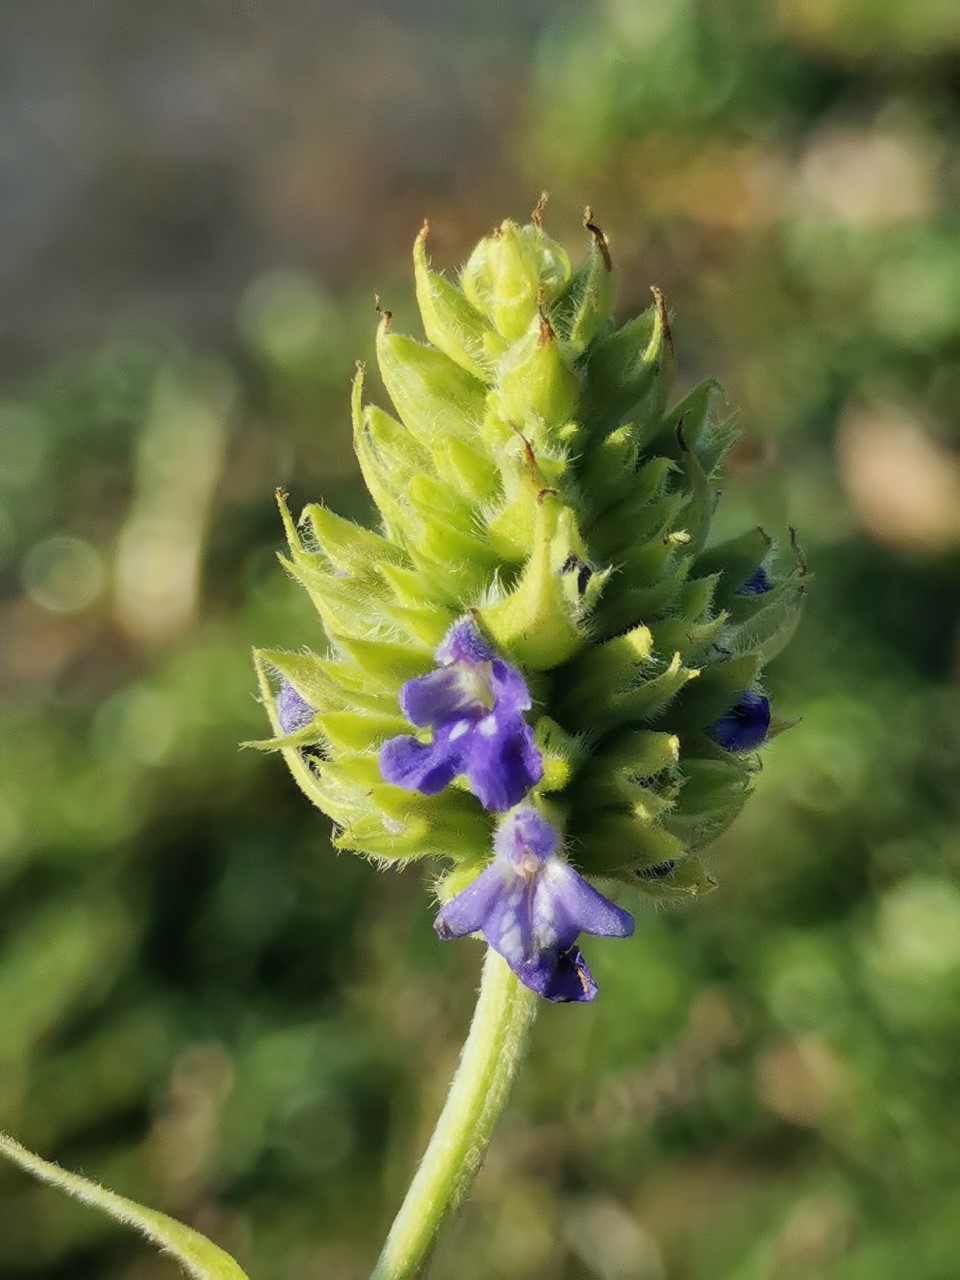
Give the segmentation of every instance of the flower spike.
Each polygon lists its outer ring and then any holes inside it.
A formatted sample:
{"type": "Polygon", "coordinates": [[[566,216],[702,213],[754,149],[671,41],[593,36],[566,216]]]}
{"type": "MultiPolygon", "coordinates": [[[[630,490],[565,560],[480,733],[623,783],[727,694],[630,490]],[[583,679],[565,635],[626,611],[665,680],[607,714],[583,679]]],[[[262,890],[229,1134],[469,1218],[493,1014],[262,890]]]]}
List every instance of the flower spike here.
{"type": "Polygon", "coordinates": [[[374,346],[393,412],[366,403],[362,373],[354,381],[351,404],[357,462],[381,516],[378,529],[364,529],[311,504],[298,526],[280,501],[288,547],[281,563],[309,594],[327,637],[323,653],[263,651],[257,657],[263,700],[275,733],[265,745],[282,751],[301,788],[335,822],[335,844],[383,863],[422,857],[441,859],[439,928],[449,936],[480,931],[523,981],[550,999],[586,1000],[596,991],[577,946],[579,933],[624,934],[626,916],[588,885],[592,877],[618,882],[647,897],[685,900],[714,886],[702,855],[741,810],[758,775],[752,754],[765,743],[772,721],[762,670],[792,637],[809,580],[802,555],[779,557],[775,542],[757,526],[718,541],[710,533],[723,490],[722,463],[738,432],[719,385],[708,377],[678,398],[671,395],[679,329],[658,289],[646,311],[618,326],[613,319],[614,262],[600,225],[588,213],[579,265],[545,230],[542,202],[528,226],[505,220],[475,248],[459,276],[444,274],[428,256],[426,223],[414,245],[414,276],[423,335],[399,334],[382,312],[374,346]],[[576,854],[576,872],[558,852],[566,841],[576,854]],[[549,795],[550,823],[538,808],[549,795]]]}

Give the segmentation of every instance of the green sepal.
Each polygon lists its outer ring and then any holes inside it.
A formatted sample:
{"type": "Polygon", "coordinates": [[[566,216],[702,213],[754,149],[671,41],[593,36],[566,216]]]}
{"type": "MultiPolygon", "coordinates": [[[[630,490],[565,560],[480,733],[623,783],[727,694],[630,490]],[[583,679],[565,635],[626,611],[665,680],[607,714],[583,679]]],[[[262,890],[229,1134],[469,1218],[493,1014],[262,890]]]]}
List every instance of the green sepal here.
{"type": "Polygon", "coordinates": [[[738,815],[750,792],[752,772],[742,759],[723,752],[725,759],[684,758],[683,783],[672,812],[663,819],[665,827],[684,841],[688,847],[697,847],[717,838],[738,815]]]}
{"type": "Polygon", "coordinates": [[[348,670],[344,664],[321,658],[313,653],[270,650],[255,650],[254,655],[257,667],[266,677],[272,700],[274,693],[269,677],[272,670],[286,679],[306,701],[320,712],[350,710],[376,712],[393,709],[381,694],[364,690],[362,673],[348,670]]]}
{"type": "Polygon", "coordinates": [[[598,771],[609,773],[622,773],[628,778],[647,782],[667,771],[673,773],[680,757],[680,742],[678,736],[667,732],[648,730],[632,730],[621,734],[611,741],[603,744],[593,767],[598,771]]]}
{"type": "Polygon", "coordinates": [[[455,860],[480,858],[490,850],[491,821],[472,797],[455,789],[449,789],[439,796],[425,797],[380,782],[369,791],[368,811],[343,824],[333,841],[335,847],[364,854],[384,862],[439,857],[455,860]]]}
{"type": "Polygon", "coordinates": [[[711,411],[715,398],[723,394],[723,389],[716,379],[708,378],[696,385],[679,401],[670,407],[664,416],[657,442],[672,456],[677,457],[686,449],[698,453],[706,448],[712,422],[711,411]]]}
{"type": "Polygon", "coordinates": [[[763,605],[750,618],[731,630],[732,645],[739,651],[748,651],[756,653],[764,666],[774,659],[793,638],[800,623],[806,592],[804,587],[782,587],[759,597],[763,605]]]}
{"type": "Polygon", "coordinates": [[[550,313],[551,320],[574,356],[582,355],[593,341],[611,325],[614,293],[611,261],[604,237],[598,228],[594,233],[590,252],[585,260],[574,270],[564,291],[557,299],[550,313]]]}
{"type": "Polygon", "coordinates": [[[460,367],[442,351],[390,330],[388,320],[384,316],[377,329],[376,347],[381,379],[399,416],[407,429],[426,447],[431,449],[448,430],[468,440],[474,435],[484,413],[486,389],[483,383],[460,367]]]}
{"type": "Polygon", "coordinates": [[[250,749],[266,752],[271,752],[284,748],[302,749],[320,744],[326,739],[319,721],[319,717],[315,717],[308,724],[290,733],[281,733],[267,739],[247,740],[241,742],[240,746],[245,749],[250,749]]]}
{"type": "MultiPolygon", "coordinates": [[[[578,685],[567,693],[564,705],[565,711],[574,725],[597,734],[607,732],[623,725],[649,720],[660,714],[687,684],[699,676],[698,669],[685,666],[678,651],[668,663],[652,656],[637,663],[628,683],[616,685],[601,697],[588,693],[589,685],[578,685]]],[[[642,640],[644,628],[635,628],[631,634],[642,640]]]]}
{"type": "Polygon", "coordinates": [[[456,597],[447,578],[443,574],[428,578],[413,567],[406,565],[394,565],[382,564],[377,567],[377,572],[384,580],[399,606],[417,609],[421,608],[442,610],[456,603],[456,597]]]}
{"type": "MultiPolygon", "coordinates": [[[[417,520],[415,529],[407,540],[433,561],[457,561],[465,569],[475,570],[478,578],[486,583],[497,562],[496,555],[487,542],[479,525],[468,508],[458,501],[441,482],[429,476],[413,476],[407,482],[406,499],[417,520]]],[[[413,545],[409,553],[414,558],[413,545]]]]}
{"type": "Polygon", "coordinates": [[[616,428],[629,417],[641,421],[648,417],[660,419],[672,374],[672,363],[660,308],[653,306],[613,334],[596,342],[589,355],[580,412],[586,429],[591,435],[599,435],[616,428]]]}
{"type": "Polygon", "coordinates": [[[461,283],[464,293],[473,306],[489,318],[501,336],[512,343],[524,334],[541,305],[549,306],[565,286],[570,275],[569,260],[564,250],[535,225],[522,227],[507,219],[489,236],[480,241],[463,269],[461,283]]]}
{"type": "Polygon", "coordinates": [[[566,361],[551,325],[541,316],[536,318],[524,336],[510,347],[500,363],[493,401],[497,413],[507,422],[522,424],[537,449],[549,446],[556,438],[556,431],[574,415],[579,391],[579,380],[566,361]]]}
{"type": "Polygon", "coordinates": [[[623,499],[606,503],[595,521],[587,527],[590,541],[597,554],[628,560],[651,538],[674,526],[686,500],[684,493],[667,487],[669,479],[680,471],[673,459],[657,456],[641,466],[623,499]]]}
{"type": "Polygon", "coordinates": [[[418,444],[402,425],[376,406],[362,406],[362,376],[359,372],[354,382],[354,447],[365,483],[382,516],[388,535],[400,545],[414,532],[415,523],[406,500],[407,488],[414,479],[433,470],[430,454],[418,444]]]}
{"type": "Polygon", "coordinates": [[[702,728],[711,724],[728,711],[742,694],[753,686],[759,673],[761,662],[755,654],[744,654],[709,664],[702,669],[698,682],[684,693],[672,713],[672,722],[680,730],[702,728]]]}
{"type": "Polygon", "coordinates": [[[649,720],[659,715],[676,697],[681,690],[700,675],[700,670],[683,665],[681,653],[677,652],[658,673],[649,675],[631,689],[615,697],[605,718],[610,725],[649,720]]]}
{"type": "Polygon", "coordinates": [[[687,482],[689,497],[683,509],[683,521],[690,553],[693,557],[703,548],[709,533],[710,525],[716,506],[716,490],[702,464],[696,450],[687,444],[683,428],[678,428],[677,433],[680,444],[680,467],[687,482]]]}
{"type": "Polygon", "coordinates": [[[425,674],[432,666],[431,652],[426,645],[391,641],[337,638],[337,645],[373,684],[395,695],[400,685],[406,681],[425,674]]]}
{"type": "Polygon", "coordinates": [[[299,552],[289,560],[281,554],[278,558],[289,574],[305,588],[329,638],[368,636],[387,624],[381,607],[390,602],[383,581],[373,575],[361,579],[331,572],[318,553],[299,552]]]}
{"type": "Polygon", "coordinates": [[[410,726],[401,715],[384,712],[333,712],[321,714],[315,722],[326,740],[336,749],[342,751],[367,751],[388,738],[409,732],[410,726]]]}
{"type": "Polygon", "coordinates": [[[629,809],[592,811],[586,831],[573,831],[572,859],[588,874],[620,879],[629,884],[637,883],[636,872],[639,868],[682,858],[686,852],[682,842],[658,824],[639,820],[629,809]]]}
{"type": "Polygon", "coordinates": [[[377,330],[377,354],[382,380],[402,422],[410,433],[431,455],[435,467],[446,483],[472,501],[488,499],[496,490],[496,470],[491,460],[473,444],[485,411],[486,388],[442,352],[390,331],[385,317],[377,330]],[[456,460],[446,445],[451,437],[459,438],[460,444],[456,460]]]}
{"type": "Polygon", "coordinates": [[[674,806],[672,793],[649,786],[632,770],[630,764],[618,769],[601,768],[591,769],[584,777],[582,785],[590,788],[591,802],[600,810],[611,808],[628,808],[634,819],[640,822],[656,822],[674,806]]]}
{"type": "Polygon", "coordinates": [[[701,859],[696,856],[688,856],[677,861],[672,871],[661,879],[650,880],[635,876],[633,882],[644,894],[656,899],[669,902],[680,902],[711,893],[717,886],[717,882],[701,859]]]}
{"type": "MultiPolygon", "coordinates": [[[[754,527],[744,533],[701,551],[694,563],[693,572],[699,577],[717,574],[721,575],[717,591],[717,601],[726,607],[737,591],[764,560],[771,549],[772,541],[762,528],[754,527]]],[[[746,601],[750,597],[740,597],[746,601]]]]}
{"type": "Polygon", "coordinates": [[[671,565],[676,565],[678,553],[689,559],[687,552],[690,542],[690,534],[684,528],[668,528],[641,542],[624,555],[620,563],[633,588],[640,589],[654,585],[669,572],[671,565]]]}
{"type": "Polygon", "coordinates": [[[631,687],[653,653],[653,637],[650,629],[641,623],[624,634],[585,649],[565,671],[558,694],[562,706],[582,719],[615,696],[631,687]]]}
{"type": "MultiPolygon", "coordinates": [[[[309,504],[303,510],[300,523],[308,526],[317,549],[342,573],[365,575],[381,564],[402,564],[405,559],[403,550],[380,535],[334,513],[320,504],[309,504]]],[[[278,494],[282,515],[286,509],[282,497],[278,494]]],[[[302,539],[298,537],[298,543],[303,546],[302,539]]]]}
{"type": "Polygon", "coordinates": [[[543,761],[543,776],[536,789],[541,793],[559,792],[565,789],[588,758],[588,752],[582,739],[570,734],[549,716],[540,716],[534,728],[534,741],[543,761]]]}
{"type": "Polygon", "coordinates": [[[426,250],[426,240],[429,227],[426,221],[414,244],[414,263],[417,300],[426,336],[431,343],[477,379],[484,381],[489,377],[494,358],[506,348],[506,343],[456,286],[431,268],[426,250]]]}
{"type": "Polygon", "coordinates": [[[726,615],[722,614],[705,622],[693,622],[687,620],[690,615],[681,609],[677,616],[661,620],[652,624],[655,647],[660,652],[680,652],[684,662],[701,662],[706,653],[723,632],[726,625],[726,615]]]}
{"type": "Polygon", "coordinates": [[[785,716],[776,714],[772,714],[766,740],[769,741],[796,727],[802,720],[803,716],[785,716]]]}
{"type": "Polygon", "coordinates": [[[457,615],[458,610],[442,610],[432,606],[406,607],[400,605],[385,606],[384,614],[412,638],[421,642],[432,651],[438,645],[457,615]]]}
{"type": "Polygon", "coordinates": [[[520,663],[536,671],[549,670],[566,662],[584,647],[587,638],[580,621],[602,585],[591,582],[582,603],[576,595],[576,583],[570,586],[570,575],[561,572],[571,555],[578,555],[582,545],[575,533],[572,514],[553,494],[541,493],[537,508],[532,551],[515,588],[502,598],[481,608],[478,613],[485,627],[498,647],[520,663]]]}
{"type": "Polygon", "coordinates": [[[452,487],[472,503],[483,503],[495,498],[499,491],[499,478],[497,470],[484,448],[473,445],[450,433],[442,436],[435,444],[431,452],[438,475],[448,480],[452,487]]]}
{"type": "Polygon", "coordinates": [[[690,562],[689,557],[680,556],[661,578],[649,586],[622,589],[618,592],[611,592],[598,614],[596,630],[598,636],[606,637],[617,633],[645,618],[653,619],[673,609],[681,597],[687,578],[690,562]]]}
{"type": "Polygon", "coordinates": [[[525,438],[517,436],[501,450],[500,464],[503,490],[502,500],[486,514],[486,528],[491,547],[502,560],[521,562],[526,559],[535,536],[540,495],[546,489],[563,489],[568,463],[565,455],[561,456],[542,450],[535,454],[525,438]]]}

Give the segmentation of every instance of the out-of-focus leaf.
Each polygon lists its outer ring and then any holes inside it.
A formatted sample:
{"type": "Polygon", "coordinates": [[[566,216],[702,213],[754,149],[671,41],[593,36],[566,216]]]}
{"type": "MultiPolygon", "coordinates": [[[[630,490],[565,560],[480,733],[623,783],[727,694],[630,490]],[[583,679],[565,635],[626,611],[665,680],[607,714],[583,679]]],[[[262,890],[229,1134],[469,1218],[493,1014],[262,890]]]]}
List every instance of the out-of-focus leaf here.
{"type": "Polygon", "coordinates": [[[133,1227],[164,1252],[173,1256],[195,1280],[248,1280],[246,1274],[231,1257],[205,1237],[179,1221],[120,1196],[91,1181],[43,1159],[6,1135],[0,1135],[0,1153],[40,1180],[64,1192],[83,1203],[100,1210],[124,1225],[133,1227]]]}

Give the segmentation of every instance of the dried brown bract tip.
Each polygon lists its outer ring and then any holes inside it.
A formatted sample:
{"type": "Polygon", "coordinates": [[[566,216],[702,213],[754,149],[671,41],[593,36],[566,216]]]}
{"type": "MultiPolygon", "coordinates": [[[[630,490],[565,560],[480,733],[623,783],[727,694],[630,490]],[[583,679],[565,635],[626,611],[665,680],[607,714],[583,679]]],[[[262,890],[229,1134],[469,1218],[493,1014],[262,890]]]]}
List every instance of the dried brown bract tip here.
{"type": "Polygon", "coordinates": [[[586,206],[584,210],[583,219],[584,228],[593,236],[596,247],[602,258],[607,271],[612,273],[613,265],[608,243],[604,232],[594,220],[592,206],[586,206]]]}

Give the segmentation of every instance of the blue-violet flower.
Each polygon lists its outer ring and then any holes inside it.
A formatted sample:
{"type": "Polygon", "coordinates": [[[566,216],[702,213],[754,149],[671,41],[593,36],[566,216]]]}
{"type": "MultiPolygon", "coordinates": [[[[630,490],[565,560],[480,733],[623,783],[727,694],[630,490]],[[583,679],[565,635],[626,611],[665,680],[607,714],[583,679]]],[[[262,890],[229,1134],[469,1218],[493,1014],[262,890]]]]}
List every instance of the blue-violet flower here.
{"type": "Polygon", "coordinates": [[[289,681],[284,679],[281,683],[275,702],[277,721],[283,734],[288,735],[296,732],[310,723],[316,716],[316,710],[306,701],[289,681]]]}
{"type": "Polygon", "coordinates": [[[481,932],[486,940],[506,961],[521,982],[548,1000],[557,1002],[590,1001],[598,990],[575,942],[580,933],[616,937],[630,936],[635,928],[632,916],[599,893],[558,855],[559,837],[551,825],[531,806],[521,806],[504,818],[494,840],[494,858],[472,883],[443,906],[434,921],[438,936],[445,939],[481,932]]]}
{"type": "Polygon", "coordinates": [[[460,775],[465,775],[471,789],[486,810],[503,813],[515,806],[542,777],[543,762],[523,713],[531,708],[531,698],[521,674],[491,650],[468,616],[454,623],[435,653],[440,667],[426,675],[406,682],[400,690],[400,704],[406,718],[417,727],[431,727],[433,740],[427,745],[411,735],[395,737],[382,744],[379,771],[386,782],[427,795],[437,794],[460,775]]]}
{"type": "Polygon", "coordinates": [[[731,708],[708,728],[708,733],[721,747],[732,752],[746,752],[757,748],[765,741],[770,725],[770,708],[768,700],[765,696],[746,690],[731,708]]]}

